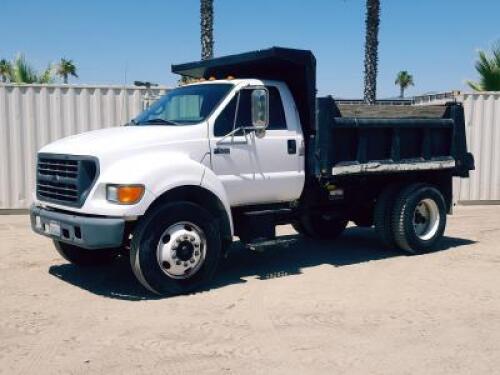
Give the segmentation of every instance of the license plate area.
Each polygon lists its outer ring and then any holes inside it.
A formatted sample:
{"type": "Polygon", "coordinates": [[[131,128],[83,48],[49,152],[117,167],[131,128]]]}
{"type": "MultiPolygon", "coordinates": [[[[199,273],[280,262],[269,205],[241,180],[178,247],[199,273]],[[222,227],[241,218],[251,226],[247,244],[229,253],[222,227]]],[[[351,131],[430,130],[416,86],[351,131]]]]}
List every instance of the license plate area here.
{"type": "Polygon", "coordinates": [[[55,221],[51,221],[47,224],[49,225],[46,227],[48,234],[52,235],[53,236],[60,237],[61,235],[61,224],[55,221]]]}

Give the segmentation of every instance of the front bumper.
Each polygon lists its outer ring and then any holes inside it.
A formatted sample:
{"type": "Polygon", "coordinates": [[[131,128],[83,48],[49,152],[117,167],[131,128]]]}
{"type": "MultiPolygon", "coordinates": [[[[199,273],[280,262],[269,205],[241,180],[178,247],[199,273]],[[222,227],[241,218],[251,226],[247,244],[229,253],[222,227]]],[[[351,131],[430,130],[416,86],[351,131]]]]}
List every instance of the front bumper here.
{"type": "Polygon", "coordinates": [[[119,247],[123,242],[125,224],[125,220],[120,218],[98,217],[90,217],[59,212],[32,205],[30,211],[31,225],[34,232],[64,242],[88,249],[95,249],[119,247]]]}

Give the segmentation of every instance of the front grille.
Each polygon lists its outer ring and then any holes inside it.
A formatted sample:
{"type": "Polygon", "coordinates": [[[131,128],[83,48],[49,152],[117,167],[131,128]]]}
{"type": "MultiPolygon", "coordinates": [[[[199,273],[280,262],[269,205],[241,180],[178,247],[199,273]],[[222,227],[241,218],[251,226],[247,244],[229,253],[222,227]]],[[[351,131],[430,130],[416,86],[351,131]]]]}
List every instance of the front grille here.
{"type": "Polygon", "coordinates": [[[98,169],[96,160],[90,157],[66,155],[46,154],[39,154],[37,169],[37,197],[39,200],[51,202],[63,205],[81,207],[97,176],[98,169]]]}

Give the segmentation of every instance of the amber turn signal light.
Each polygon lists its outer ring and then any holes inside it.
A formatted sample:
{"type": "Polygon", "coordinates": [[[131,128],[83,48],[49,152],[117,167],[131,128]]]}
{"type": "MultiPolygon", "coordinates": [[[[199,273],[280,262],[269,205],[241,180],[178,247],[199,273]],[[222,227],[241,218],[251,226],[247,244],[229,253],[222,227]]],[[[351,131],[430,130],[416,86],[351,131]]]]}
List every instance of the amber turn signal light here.
{"type": "Polygon", "coordinates": [[[107,200],[114,203],[123,204],[134,204],[140,201],[144,193],[145,189],[143,185],[107,185],[106,196],[107,200]]]}

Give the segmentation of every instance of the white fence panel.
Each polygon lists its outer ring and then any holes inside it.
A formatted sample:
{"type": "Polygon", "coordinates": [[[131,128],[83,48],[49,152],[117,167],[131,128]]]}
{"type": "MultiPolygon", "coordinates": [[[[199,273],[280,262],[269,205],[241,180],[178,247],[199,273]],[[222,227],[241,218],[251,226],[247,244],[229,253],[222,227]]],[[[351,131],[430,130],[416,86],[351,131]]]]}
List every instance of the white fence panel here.
{"type": "Polygon", "coordinates": [[[0,209],[16,209],[27,208],[31,202],[31,196],[35,182],[35,166],[37,150],[49,143],[63,137],[91,130],[122,125],[138,114],[146,104],[165,93],[167,89],[162,87],[148,89],[134,86],[85,86],[63,85],[22,85],[0,84],[0,209]]]}
{"type": "Polygon", "coordinates": [[[456,96],[457,100],[462,102],[464,106],[466,126],[466,133],[468,144],[468,149],[474,154],[476,170],[472,171],[469,179],[461,179],[455,182],[455,200],[462,203],[479,203],[483,202],[500,203],[500,92],[487,92],[483,93],[466,93],[456,96]]]}

